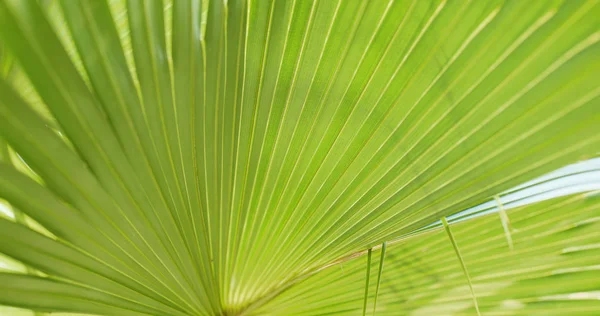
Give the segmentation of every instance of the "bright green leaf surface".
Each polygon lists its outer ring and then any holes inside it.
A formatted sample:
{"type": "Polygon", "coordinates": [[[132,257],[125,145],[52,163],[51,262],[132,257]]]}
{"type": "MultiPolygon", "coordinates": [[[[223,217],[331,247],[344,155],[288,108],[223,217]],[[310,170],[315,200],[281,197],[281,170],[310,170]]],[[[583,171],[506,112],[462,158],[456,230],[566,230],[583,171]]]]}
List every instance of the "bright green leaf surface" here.
{"type": "MultiPolygon", "coordinates": [[[[8,270],[25,272],[0,274],[0,304],[39,310],[114,315],[360,314],[366,291],[368,312],[377,296],[376,314],[473,314],[472,298],[459,262],[443,231],[424,229],[436,221],[492,199],[496,195],[560,167],[597,155],[600,150],[600,23],[600,3],[596,0],[567,1],[349,0],[113,0],[73,1],[0,0],[0,196],[16,219],[0,218],[0,253],[16,260],[8,270]],[[373,247],[373,256],[369,287],[365,288],[364,252],[373,247]],[[378,247],[386,241],[389,247],[383,271],[378,247]]],[[[593,314],[598,311],[598,201],[572,196],[453,224],[453,232],[483,315],[532,314],[593,314]]]]}

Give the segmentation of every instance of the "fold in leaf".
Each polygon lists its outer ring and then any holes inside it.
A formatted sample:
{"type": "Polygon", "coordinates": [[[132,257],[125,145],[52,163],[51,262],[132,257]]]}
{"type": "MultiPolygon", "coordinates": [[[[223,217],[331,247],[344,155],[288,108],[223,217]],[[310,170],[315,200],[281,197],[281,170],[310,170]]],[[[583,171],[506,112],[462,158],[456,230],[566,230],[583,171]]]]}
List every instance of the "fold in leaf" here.
{"type": "Polygon", "coordinates": [[[370,271],[371,262],[372,248],[368,249],[367,260],[367,267],[366,272],[364,296],[363,309],[363,316],[366,315],[368,296],[369,287],[370,271]]]}
{"type": "Polygon", "coordinates": [[[497,195],[493,197],[497,204],[499,210],[499,214],[505,234],[507,241],[509,249],[512,250],[514,248],[511,234],[510,229],[510,222],[503,205],[498,196],[497,195]]]}
{"type": "Polygon", "coordinates": [[[442,217],[441,221],[453,247],[456,255],[461,265],[462,269],[470,290],[473,300],[474,306],[478,315],[481,315],[479,308],[478,301],[477,303],[477,298],[474,291],[472,282],[468,272],[468,270],[459,249],[455,239],[453,235],[449,225],[445,217],[442,217]]]}
{"type": "Polygon", "coordinates": [[[377,299],[381,282],[381,278],[383,271],[385,255],[387,243],[385,242],[384,242],[381,247],[381,254],[379,264],[378,274],[376,286],[375,293],[373,308],[373,315],[375,315],[377,303],[377,299]]]}

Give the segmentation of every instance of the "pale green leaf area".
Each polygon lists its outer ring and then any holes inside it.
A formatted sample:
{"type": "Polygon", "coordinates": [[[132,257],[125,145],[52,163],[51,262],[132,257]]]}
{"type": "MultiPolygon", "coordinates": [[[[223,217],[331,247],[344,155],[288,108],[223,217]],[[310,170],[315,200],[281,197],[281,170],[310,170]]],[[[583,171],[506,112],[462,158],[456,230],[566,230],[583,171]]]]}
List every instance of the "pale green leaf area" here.
{"type": "Polygon", "coordinates": [[[583,192],[597,189],[598,167],[558,174],[553,170],[585,160],[596,161],[600,148],[600,2],[596,0],[478,1],[440,0],[0,0],[0,254],[0,303],[0,314],[80,313],[94,315],[302,315],[353,314],[476,315],[475,302],[481,315],[597,315],[600,311],[599,199],[583,192]],[[570,176],[578,176],[577,185],[551,186],[570,176]]]}
{"type": "MultiPolygon", "coordinates": [[[[512,209],[507,212],[513,226],[514,250],[507,246],[501,222],[495,213],[450,226],[468,270],[482,315],[595,315],[600,307],[600,271],[599,261],[600,221],[589,222],[600,217],[600,199],[578,195],[573,195],[512,209]]],[[[473,300],[459,260],[443,227],[433,231],[388,243],[382,280],[377,300],[377,315],[475,315],[473,300]]],[[[363,298],[365,259],[361,257],[343,262],[343,270],[333,267],[308,278],[257,310],[257,314],[285,315],[359,314],[363,298]]],[[[376,277],[377,251],[373,251],[371,278],[376,277]]],[[[374,298],[371,294],[368,301],[373,305],[374,298]]],[[[374,293],[375,285],[371,284],[370,293],[374,293]]]]}

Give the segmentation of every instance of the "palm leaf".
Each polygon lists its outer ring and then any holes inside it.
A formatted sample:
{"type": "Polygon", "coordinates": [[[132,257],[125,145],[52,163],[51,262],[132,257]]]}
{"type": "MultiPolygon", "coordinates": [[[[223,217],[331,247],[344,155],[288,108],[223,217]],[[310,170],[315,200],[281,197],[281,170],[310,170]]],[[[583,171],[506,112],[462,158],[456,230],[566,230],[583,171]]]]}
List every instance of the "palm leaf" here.
{"type": "MultiPolygon", "coordinates": [[[[597,298],[598,266],[598,214],[600,207],[598,197],[578,194],[507,210],[513,226],[515,246],[513,252],[507,247],[501,222],[494,213],[452,226],[452,231],[460,245],[461,254],[467,264],[482,315],[527,315],[592,314],[600,308],[597,298]]],[[[428,233],[388,242],[385,263],[386,267],[377,301],[377,315],[475,315],[475,310],[468,284],[446,233],[442,227],[428,233]]],[[[364,258],[355,258],[344,262],[344,269],[331,268],[312,276],[256,310],[255,314],[300,314],[304,315],[345,313],[358,314],[362,309],[362,292],[364,285],[364,258]]],[[[370,263],[374,266],[379,264],[377,259],[370,263]]],[[[372,305],[374,299],[371,294],[369,301],[372,305]]]]}
{"type": "MultiPolygon", "coordinates": [[[[588,301],[562,299],[564,295],[588,295],[595,271],[594,247],[563,256],[542,250],[577,247],[594,238],[596,202],[581,198],[563,198],[559,204],[575,215],[565,218],[549,204],[539,203],[514,210],[503,200],[509,220],[484,215],[493,196],[532,186],[528,181],[566,165],[596,155],[600,147],[600,88],[596,79],[599,67],[598,1],[358,1],[146,0],[68,1],[0,0],[0,41],[3,70],[0,85],[0,132],[2,157],[15,153],[0,166],[0,196],[33,225],[1,219],[0,252],[41,273],[28,275],[0,274],[0,303],[37,310],[108,314],[194,315],[360,313],[363,299],[377,295],[377,312],[470,313],[456,259],[447,240],[440,241],[439,219],[445,217],[456,223],[456,238],[483,313],[550,313],[552,303],[582,315],[599,307],[588,301]],[[388,241],[385,269],[364,291],[364,260],[354,259],[388,241]],[[426,260],[436,274],[423,274],[393,260],[426,260]],[[343,276],[330,266],[343,261],[348,266],[343,276]],[[555,277],[543,273],[572,269],[555,277]],[[563,229],[567,219],[579,229],[563,229]],[[516,249],[507,252],[507,235],[516,249]],[[540,268],[520,269],[525,264],[540,268]]],[[[370,264],[380,265],[377,252],[370,264]]]]}

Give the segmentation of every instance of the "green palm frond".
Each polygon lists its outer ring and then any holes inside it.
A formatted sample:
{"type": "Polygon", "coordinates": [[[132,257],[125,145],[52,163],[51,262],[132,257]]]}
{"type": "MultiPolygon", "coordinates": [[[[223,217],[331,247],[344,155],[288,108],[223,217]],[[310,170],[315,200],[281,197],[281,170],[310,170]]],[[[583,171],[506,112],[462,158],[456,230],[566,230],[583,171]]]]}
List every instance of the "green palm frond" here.
{"type": "Polygon", "coordinates": [[[72,312],[113,315],[203,315],[360,313],[365,291],[364,252],[374,250],[370,280],[367,303],[377,294],[377,313],[472,313],[468,287],[447,237],[442,242],[438,220],[448,216],[483,314],[551,313],[554,305],[580,315],[599,310],[594,301],[562,298],[590,295],[599,264],[593,248],[571,254],[555,253],[561,249],[595,244],[596,200],[570,197],[505,211],[511,226],[494,214],[464,221],[453,220],[461,212],[560,167],[597,155],[600,150],[600,57],[600,1],[302,0],[126,0],[65,1],[0,0],[0,39],[2,74],[0,81],[0,196],[24,220],[0,219],[0,253],[21,262],[28,270],[0,274],[0,303],[45,312],[72,312]],[[393,260],[424,261],[430,272],[420,272],[393,260]],[[381,243],[388,242],[384,271],[379,268],[381,243]],[[332,267],[343,261],[345,273],[332,267]],[[507,249],[508,235],[515,249],[507,249]]]}
{"type": "MultiPolygon", "coordinates": [[[[452,231],[460,245],[461,254],[467,264],[482,315],[594,315],[600,307],[597,297],[599,276],[598,269],[600,199],[579,194],[560,198],[512,209],[507,212],[513,224],[515,247],[513,252],[507,247],[501,222],[495,213],[453,225],[452,231]]],[[[377,315],[476,315],[468,284],[447,235],[442,227],[425,234],[388,242],[381,286],[377,301],[377,315]]],[[[255,313],[280,315],[295,314],[304,315],[327,314],[359,314],[362,308],[364,280],[364,257],[345,261],[343,270],[333,267],[312,276],[258,309],[255,313]]],[[[379,262],[378,258],[372,262],[372,271],[379,262]]],[[[375,300],[372,294],[369,298],[370,305],[375,300]]],[[[372,284],[369,293],[374,293],[372,284]]]]}

